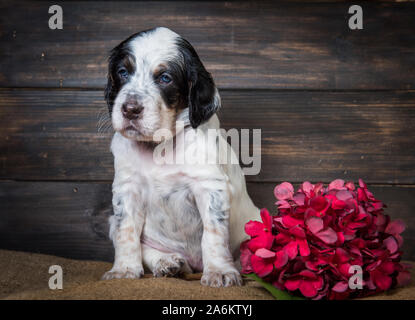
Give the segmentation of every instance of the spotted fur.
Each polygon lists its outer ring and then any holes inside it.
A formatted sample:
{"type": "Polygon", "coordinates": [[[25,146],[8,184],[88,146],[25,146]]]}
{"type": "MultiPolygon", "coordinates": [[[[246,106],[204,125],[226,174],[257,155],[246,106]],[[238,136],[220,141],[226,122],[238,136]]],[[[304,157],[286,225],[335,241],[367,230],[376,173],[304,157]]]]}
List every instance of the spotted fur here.
{"type": "Polygon", "coordinates": [[[211,76],[204,67],[193,47],[185,40],[168,28],[157,28],[133,35],[124,41],[112,51],[109,62],[108,83],[105,94],[115,131],[111,146],[114,157],[113,207],[114,213],[110,220],[110,235],[115,247],[115,258],[113,268],[104,275],[103,279],[122,278],[139,278],[147,267],[156,276],[171,276],[184,272],[203,272],[202,284],[214,287],[240,285],[242,281],[234,262],[239,252],[239,244],[244,238],[244,226],[247,221],[258,217],[258,210],[253,204],[246,191],[245,180],[239,165],[229,163],[221,164],[191,164],[187,162],[173,165],[154,163],[153,152],[158,143],[152,137],[158,129],[172,130],[175,149],[185,153],[194,152],[198,158],[219,157],[220,152],[231,148],[218,130],[213,144],[206,144],[202,141],[210,129],[219,129],[219,122],[215,112],[220,106],[220,98],[211,76]],[[127,103],[137,103],[143,109],[139,117],[127,119],[121,109],[127,103]],[[184,136],[176,133],[176,120],[184,121],[184,136]],[[166,83],[160,80],[160,76],[167,73],[172,82],[166,83]]]}

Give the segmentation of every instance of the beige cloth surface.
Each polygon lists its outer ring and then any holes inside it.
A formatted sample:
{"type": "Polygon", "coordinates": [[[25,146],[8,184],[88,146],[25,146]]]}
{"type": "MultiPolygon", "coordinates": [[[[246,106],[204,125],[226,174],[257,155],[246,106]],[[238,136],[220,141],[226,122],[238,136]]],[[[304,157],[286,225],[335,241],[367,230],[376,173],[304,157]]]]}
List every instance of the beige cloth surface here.
{"type": "MultiPolygon", "coordinates": [[[[254,281],[246,281],[244,286],[240,287],[220,288],[212,288],[201,286],[196,274],[187,279],[169,278],[154,278],[149,275],[140,279],[118,279],[106,281],[99,280],[102,275],[111,268],[111,264],[106,262],[88,261],[81,261],[48,255],[4,250],[0,250],[0,299],[163,299],[178,299],[225,300],[234,299],[238,300],[273,299],[269,293],[254,281]],[[51,290],[48,286],[49,279],[52,275],[48,273],[50,265],[60,265],[63,269],[63,290],[51,290]]],[[[411,284],[404,288],[395,289],[388,293],[371,297],[368,299],[410,299],[415,300],[414,268],[412,268],[412,275],[411,284]]]]}

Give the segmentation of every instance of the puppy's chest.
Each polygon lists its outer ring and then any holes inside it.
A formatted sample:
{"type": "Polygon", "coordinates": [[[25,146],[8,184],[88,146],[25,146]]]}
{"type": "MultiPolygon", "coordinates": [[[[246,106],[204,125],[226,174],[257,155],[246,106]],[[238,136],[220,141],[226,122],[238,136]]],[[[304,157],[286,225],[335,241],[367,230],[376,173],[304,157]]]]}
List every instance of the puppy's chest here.
{"type": "Polygon", "coordinates": [[[144,237],[166,248],[186,253],[191,255],[198,250],[195,246],[199,246],[203,229],[201,218],[190,185],[195,182],[185,174],[186,168],[179,166],[158,166],[153,163],[151,154],[131,146],[128,153],[120,154],[115,153],[115,168],[116,172],[113,189],[116,193],[127,194],[131,192],[137,196],[134,197],[137,207],[145,214],[145,220],[143,232],[144,237]]]}
{"type": "Polygon", "coordinates": [[[193,193],[192,193],[188,182],[172,178],[152,177],[146,180],[141,186],[142,190],[142,204],[146,218],[145,233],[152,238],[175,240],[181,242],[186,242],[196,234],[201,233],[202,228],[202,224],[199,212],[196,205],[193,193]]]}

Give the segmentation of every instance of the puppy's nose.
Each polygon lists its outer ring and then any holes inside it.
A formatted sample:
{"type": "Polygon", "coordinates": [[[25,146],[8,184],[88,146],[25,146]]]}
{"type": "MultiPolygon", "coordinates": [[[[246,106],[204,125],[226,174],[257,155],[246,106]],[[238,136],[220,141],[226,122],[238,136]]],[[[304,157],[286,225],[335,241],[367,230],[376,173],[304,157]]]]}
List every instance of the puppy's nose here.
{"type": "Polygon", "coordinates": [[[122,105],[122,113],[124,117],[130,120],[137,119],[140,115],[143,109],[143,106],[139,104],[135,103],[127,102],[122,105]]]}

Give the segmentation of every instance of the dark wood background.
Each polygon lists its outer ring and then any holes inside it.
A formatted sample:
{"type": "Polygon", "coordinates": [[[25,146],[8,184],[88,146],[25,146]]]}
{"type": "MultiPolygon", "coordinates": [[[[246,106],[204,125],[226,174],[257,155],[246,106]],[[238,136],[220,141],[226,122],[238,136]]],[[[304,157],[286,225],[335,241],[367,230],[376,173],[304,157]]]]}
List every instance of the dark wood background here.
{"type": "Polygon", "coordinates": [[[111,132],[98,132],[98,115],[106,109],[103,95],[108,51],[131,33],[161,25],[172,28],[193,44],[219,87],[223,102],[220,118],[225,128],[262,128],[262,169],[260,175],[247,177],[249,191],[257,206],[274,209],[273,186],[282,181],[301,182],[305,180],[328,182],[337,178],[356,181],[362,177],[377,196],[388,205],[387,211],[392,217],[405,219],[408,229],[405,233],[405,259],[415,259],[415,20],[415,2],[360,2],[364,11],[364,30],[353,31],[348,28],[348,3],[339,1],[317,3],[240,1],[236,2],[201,1],[137,2],[60,2],[64,15],[64,30],[48,29],[48,2],[0,1],[0,248],[34,251],[84,259],[112,260],[113,249],[107,235],[107,219],[111,212],[111,185],[113,165],[109,147],[111,132]]]}

